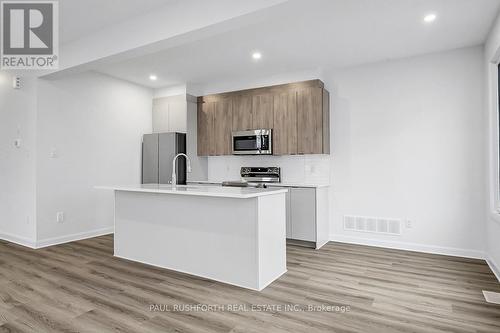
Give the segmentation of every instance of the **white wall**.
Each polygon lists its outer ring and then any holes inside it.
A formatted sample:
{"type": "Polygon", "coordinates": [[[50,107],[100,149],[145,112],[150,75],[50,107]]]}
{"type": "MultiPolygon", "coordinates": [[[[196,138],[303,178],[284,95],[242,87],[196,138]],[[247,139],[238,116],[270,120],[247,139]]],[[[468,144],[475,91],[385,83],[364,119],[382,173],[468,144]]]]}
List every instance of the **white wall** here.
{"type": "Polygon", "coordinates": [[[86,73],[59,80],[39,80],[37,135],[37,236],[39,246],[108,231],[113,225],[113,193],[94,189],[95,185],[140,183],[141,171],[141,135],[152,131],[152,90],[96,73],[86,73]],[[65,213],[64,223],[56,223],[56,214],[59,210],[65,213]]]}
{"type": "Polygon", "coordinates": [[[155,89],[153,93],[153,97],[155,98],[168,97],[172,96],[185,95],[187,91],[187,89],[186,85],[180,85],[176,86],[171,86],[155,89]]]}
{"type": "Polygon", "coordinates": [[[490,264],[496,272],[497,276],[500,281],[500,215],[496,208],[499,197],[497,192],[499,183],[498,174],[498,152],[496,143],[498,139],[498,118],[497,114],[498,108],[498,81],[497,68],[496,64],[500,63],[500,16],[498,17],[491,31],[485,46],[484,58],[485,82],[486,86],[485,93],[485,107],[489,121],[489,125],[485,129],[487,144],[488,168],[489,175],[487,189],[488,207],[486,207],[487,217],[487,250],[490,264]]]}
{"type": "Polygon", "coordinates": [[[486,121],[482,105],[483,77],[483,51],[480,46],[460,50],[362,66],[331,73],[328,80],[332,101],[332,193],[332,238],[337,240],[444,253],[481,257],[485,248],[485,169],[484,132],[486,121]],[[343,231],[342,218],[344,214],[410,219],[414,227],[404,230],[402,236],[388,236],[343,231]]]}
{"type": "Polygon", "coordinates": [[[297,82],[316,79],[323,79],[323,71],[318,69],[314,69],[312,70],[308,70],[282,73],[266,77],[246,77],[236,81],[221,81],[216,79],[212,82],[202,85],[195,85],[191,84],[187,86],[187,92],[192,95],[199,96],[247,89],[274,85],[285,84],[292,82],[297,82]]]}
{"type": "Polygon", "coordinates": [[[35,241],[35,180],[36,146],[35,142],[36,128],[36,83],[34,79],[22,80],[22,89],[16,91],[12,87],[12,76],[6,72],[0,72],[0,238],[15,241],[27,245],[33,245],[35,241]],[[14,145],[15,139],[21,139],[21,147],[17,149],[14,145]]]}

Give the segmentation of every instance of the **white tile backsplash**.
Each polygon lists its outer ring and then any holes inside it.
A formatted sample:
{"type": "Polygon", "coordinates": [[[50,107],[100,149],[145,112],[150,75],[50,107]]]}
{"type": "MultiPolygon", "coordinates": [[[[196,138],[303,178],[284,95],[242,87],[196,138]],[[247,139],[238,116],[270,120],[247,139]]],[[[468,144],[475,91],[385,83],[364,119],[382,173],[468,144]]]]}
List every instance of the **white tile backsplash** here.
{"type": "Polygon", "coordinates": [[[218,182],[228,180],[240,180],[240,170],[241,166],[260,167],[274,166],[281,167],[282,177],[282,182],[299,183],[330,183],[330,167],[331,155],[297,155],[295,156],[216,156],[208,158],[208,180],[218,182]]]}

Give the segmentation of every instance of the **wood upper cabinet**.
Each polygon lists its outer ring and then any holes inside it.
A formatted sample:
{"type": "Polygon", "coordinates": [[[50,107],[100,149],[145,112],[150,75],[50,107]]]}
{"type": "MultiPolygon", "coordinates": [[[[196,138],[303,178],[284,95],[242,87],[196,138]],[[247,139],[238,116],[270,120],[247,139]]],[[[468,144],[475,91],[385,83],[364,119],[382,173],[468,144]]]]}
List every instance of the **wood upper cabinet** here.
{"type": "Polygon", "coordinates": [[[239,96],[234,96],[233,101],[232,131],[238,131],[249,130],[253,128],[252,121],[252,96],[246,95],[237,95],[239,96]]]}
{"type": "Polygon", "coordinates": [[[323,88],[314,88],[309,88],[299,89],[297,93],[297,130],[298,140],[297,149],[299,154],[319,154],[326,153],[323,144],[324,139],[323,112],[323,88]]]}
{"type": "Polygon", "coordinates": [[[231,98],[222,98],[220,99],[207,101],[198,104],[198,155],[203,156],[226,155],[230,155],[232,150],[231,143],[232,121],[233,102],[231,98]]]}
{"type": "Polygon", "coordinates": [[[264,94],[260,95],[253,96],[252,101],[252,129],[273,129],[273,94],[264,94]]]}
{"type": "Polygon", "coordinates": [[[267,128],[273,129],[273,154],[278,155],[309,154],[329,154],[330,149],[329,120],[329,95],[320,79],[307,81],[219,94],[198,97],[198,155],[202,156],[221,155],[230,155],[232,149],[231,132],[267,128]]]}
{"type": "Polygon", "coordinates": [[[232,130],[233,99],[229,98],[223,98],[215,103],[214,123],[215,133],[215,155],[230,155],[232,152],[231,138],[232,130]]]}
{"type": "Polygon", "coordinates": [[[273,153],[276,155],[290,155],[297,154],[297,91],[291,90],[293,91],[281,93],[274,95],[273,114],[274,119],[273,124],[273,153]]]}
{"type": "Polygon", "coordinates": [[[215,115],[215,102],[207,102],[203,103],[198,103],[198,111],[197,123],[198,125],[197,142],[198,156],[206,156],[215,155],[215,115]]]}

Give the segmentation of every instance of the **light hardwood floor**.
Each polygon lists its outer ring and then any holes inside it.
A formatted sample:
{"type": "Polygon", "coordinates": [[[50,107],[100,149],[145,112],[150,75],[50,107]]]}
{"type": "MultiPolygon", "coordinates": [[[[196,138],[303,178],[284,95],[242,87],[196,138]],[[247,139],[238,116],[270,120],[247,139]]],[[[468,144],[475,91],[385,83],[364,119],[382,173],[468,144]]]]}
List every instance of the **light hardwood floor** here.
{"type": "Polygon", "coordinates": [[[292,246],[288,247],[288,272],[260,293],[112,257],[113,236],[104,236],[38,250],[33,250],[0,240],[0,332],[106,332],[110,331],[141,332],[381,332],[500,332],[500,306],[485,303],[482,294],[482,289],[500,292],[500,286],[484,261],[335,243],[330,243],[319,251],[292,246]],[[330,305],[349,306],[348,312],[302,311],[277,311],[272,307],[266,311],[214,311],[210,312],[150,311],[151,304],[172,307],[177,304],[237,305],[248,310],[254,305],[271,305],[330,305]]]}

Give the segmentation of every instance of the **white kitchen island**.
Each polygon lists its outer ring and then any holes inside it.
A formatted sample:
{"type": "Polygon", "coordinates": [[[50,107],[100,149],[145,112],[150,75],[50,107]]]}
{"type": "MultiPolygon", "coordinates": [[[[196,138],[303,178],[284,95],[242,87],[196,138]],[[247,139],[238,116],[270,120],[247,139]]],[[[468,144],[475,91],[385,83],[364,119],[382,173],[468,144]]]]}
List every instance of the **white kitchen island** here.
{"type": "Polygon", "coordinates": [[[286,216],[285,199],[286,189],[266,189],[196,186],[178,186],[175,190],[169,185],[147,185],[98,187],[102,189],[111,189],[115,191],[115,217],[114,256],[211,279],[255,290],[261,290],[273,281],[286,272],[286,216]]]}

